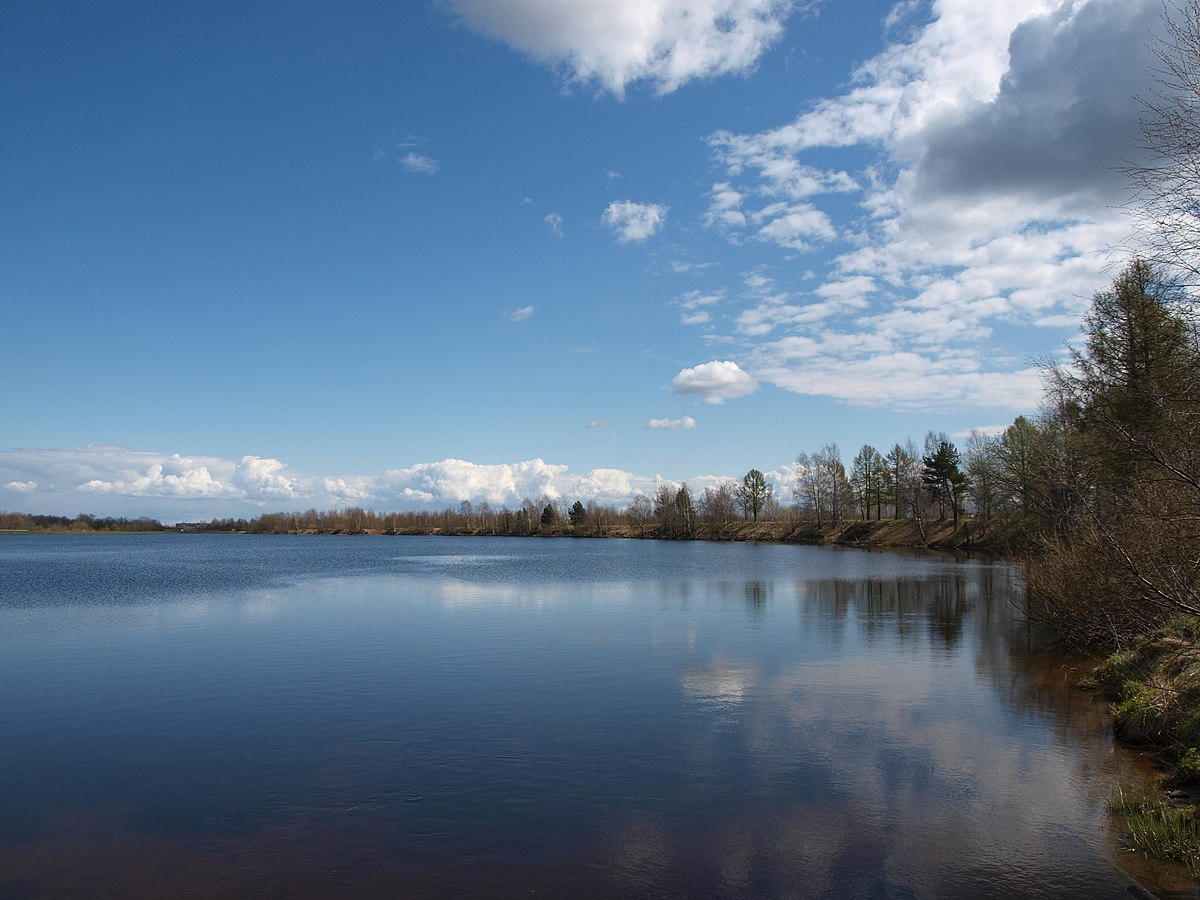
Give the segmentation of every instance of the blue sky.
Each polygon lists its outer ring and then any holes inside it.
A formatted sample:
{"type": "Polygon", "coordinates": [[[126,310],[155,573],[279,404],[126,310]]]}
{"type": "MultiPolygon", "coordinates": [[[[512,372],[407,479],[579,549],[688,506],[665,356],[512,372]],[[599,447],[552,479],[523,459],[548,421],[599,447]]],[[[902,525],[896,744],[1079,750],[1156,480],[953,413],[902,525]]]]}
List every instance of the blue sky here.
{"type": "Polygon", "coordinates": [[[774,475],[786,497],[793,458],[835,440],[848,461],[860,446],[1003,425],[1039,402],[1038,361],[1061,354],[1092,294],[1112,278],[1112,249],[1130,237],[1119,164],[1134,157],[1152,38],[1163,12],[1157,0],[967,0],[791,3],[780,0],[447,0],[408,3],[89,4],[47,2],[0,10],[0,289],[7,377],[0,395],[0,509],[157,516],[169,521],[314,506],[443,507],[466,499],[513,505],[542,494],[620,504],[663,479],[703,486],[757,467],[774,475]]]}

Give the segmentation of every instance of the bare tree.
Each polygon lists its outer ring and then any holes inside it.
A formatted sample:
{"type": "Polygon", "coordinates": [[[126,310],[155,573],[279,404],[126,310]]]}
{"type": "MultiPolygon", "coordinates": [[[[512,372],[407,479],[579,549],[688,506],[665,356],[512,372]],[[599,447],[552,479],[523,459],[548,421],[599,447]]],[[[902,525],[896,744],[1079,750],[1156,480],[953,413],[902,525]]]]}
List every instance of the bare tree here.
{"type": "Polygon", "coordinates": [[[876,519],[880,518],[881,497],[885,481],[886,465],[882,456],[874,447],[868,444],[863,446],[853,460],[850,480],[850,484],[857,498],[861,517],[870,520],[873,501],[876,508],[876,519]]]}
{"type": "Polygon", "coordinates": [[[1000,437],[985,434],[977,429],[971,430],[966,447],[966,472],[971,484],[970,492],[975,504],[975,513],[981,522],[988,522],[997,511],[1000,501],[1001,488],[999,474],[999,453],[1000,437]]]}
{"type": "Polygon", "coordinates": [[[653,505],[649,497],[642,493],[638,493],[634,498],[627,509],[627,515],[632,518],[639,528],[639,536],[644,536],[645,524],[649,519],[653,511],[653,505]]]}
{"type": "Polygon", "coordinates": [[[700,516],[708,523],[714,525],[727,525],[736,515],[736,487],[733,482],[726,480],[715,486],[707,487],[697,505],[700,516]]]}
{"type": "Polygon", "coordinates": [[[840,449],[836,443],[829,443],[822,448],[818,455],[821,465],[824,470],[828,486],[830,517],[833,524],[840,525],[850,501],[850,486],[846,470],[841,458],[840,449]]]}
{"type": "Polygon", "coordinates": [[[1136,252],[1161,265],[1180,271],[1190,283],[1200,282],[1200,0],[1174,0],[1166,5],[1163,36],[1157,38],[1153,50],[1158,59],[1153,94],[1143,99],[1145,113],[1140,124],[1145,162],[1125,168],[1135,190],[1130,205],[1138,237],[1149,245],[1135,247],[1136,252]]]}
{"type": "Polygon", "coordinates": [[[678,526],[683,536],[692,537],[694,532],[695,511],[691,495],[686,483],[682,482],[675,495],[674,500],[675,511],[678,522],[678,526]]]}
{"type": "Polygon", "coordinates": [[[823,524],[823,513],[826,503],[826,483],[816,454],[801,451],[796,458],[796,484],[792,494],[796,504],[814,516],[818,527],[823,524]]]}
{"type": "Polygon", "coordinates": [[[818,528],[826,523],[840,525],[850,498],[850,485],[837,443],[830,443],[813,453],[802,452],[797,456],[796,483],[793,495],[797,502],[814,514],[818,528]]]}

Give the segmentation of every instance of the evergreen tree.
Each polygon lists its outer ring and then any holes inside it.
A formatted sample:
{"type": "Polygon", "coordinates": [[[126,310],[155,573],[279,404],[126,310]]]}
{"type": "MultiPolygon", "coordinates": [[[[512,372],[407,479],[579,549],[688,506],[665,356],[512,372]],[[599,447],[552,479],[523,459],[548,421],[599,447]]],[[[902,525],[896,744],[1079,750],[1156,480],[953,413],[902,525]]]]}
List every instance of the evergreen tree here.
{"type": "Polygon", "coordinates": [[[1079,429],[1080,450],[1091,465],[1090,478],[1095,484],[1111,491],[1122,491],[1143,465],[1161,465],[1179,450],[1191,446],[1190,429],[1198,382],[1195,335],[1180,311],[1186,297],[1175,283],[1146,261],[1134,260],[1117,278],[1110,289],[1095,294],[1091,311],[1085,318],[1086,350],[1072,352],[1077,375],[1066,377],[1070,394],[1080,409],[1079,429]]]}
{"type": "Polygon", "coordinates": [[[940,519],[944,520],[947,508],[951,509],[953,525],[957,529],[961,501],[969,484],[968,478],[960,469],[961,460],[957,448],[947,440],[940,440],[934,452],[923,459],[924,467],[922,474],[922,480],[928,492],[939,503],[940,519]]]}
{"type": "Polygon", "coordinates": [[[743,478],[737,493],[738,503],[747,519],[752,517],[756,523],[760,513],[770,500],[773,490],[772,486],[767,484],[763,473],[756,469],[750,469],[743,478]]]}

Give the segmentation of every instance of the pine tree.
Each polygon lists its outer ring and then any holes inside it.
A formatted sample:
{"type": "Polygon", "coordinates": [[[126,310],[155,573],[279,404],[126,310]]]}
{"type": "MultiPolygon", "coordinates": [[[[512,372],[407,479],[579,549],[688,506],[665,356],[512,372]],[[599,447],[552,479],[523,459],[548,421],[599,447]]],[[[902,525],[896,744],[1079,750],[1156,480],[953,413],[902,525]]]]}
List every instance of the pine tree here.
{"type": "Polygon", "coordinates": [[[925,456],[923,460],[924,465],[922,480],[926,488],[939,505],[940,519],[944,520],[947,508],[951,509],[953,526],[957,528],[961,502],[969,483],[969,478],[960,470],[961,459],[957,449],[950,441],[940,440],[934,453],[925,456]]]}

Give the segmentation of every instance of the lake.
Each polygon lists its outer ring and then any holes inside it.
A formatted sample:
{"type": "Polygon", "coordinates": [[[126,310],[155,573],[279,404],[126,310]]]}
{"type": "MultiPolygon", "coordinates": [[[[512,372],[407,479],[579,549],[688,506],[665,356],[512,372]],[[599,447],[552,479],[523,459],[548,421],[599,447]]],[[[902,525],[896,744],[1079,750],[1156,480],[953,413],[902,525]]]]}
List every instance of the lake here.
{"type": "Polygon", "coordinates": [[[1137,755],[1113,748],[1102,703],[1069,687],[1078,665],[1046,653],[1016,612],[1019,570],[1006,564],[832,548],[689,542],[497,538],[174,535],[28,536],[0,537],[0,896],[437,896],[820,897],[1129,897],[1129,872],[1174,888],[1188,886],[1157,867],[1136,869],[1105,806],[1115,784],[1139,784],[1146,770],[1137,755]]]}

